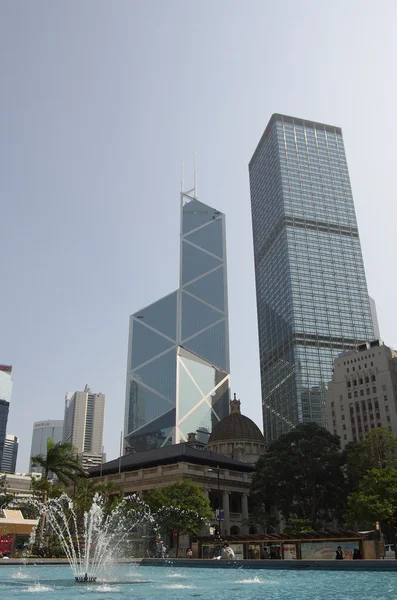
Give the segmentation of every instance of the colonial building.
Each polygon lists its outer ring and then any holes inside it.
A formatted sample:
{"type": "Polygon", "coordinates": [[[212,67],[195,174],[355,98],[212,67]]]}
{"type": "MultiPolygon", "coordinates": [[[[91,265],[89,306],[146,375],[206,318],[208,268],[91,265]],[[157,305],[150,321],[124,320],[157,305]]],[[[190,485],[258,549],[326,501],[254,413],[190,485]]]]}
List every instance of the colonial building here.
{"type": "Polygon", "coordinates": [[[139,453],[126,455],[90,469],[90,477],[101,477],[104,482],[112,481],[121,486],[124,494],[141,493],[154,488],[163,487],[188,479],[200,484],[204,489],[214,510],[213,528],[220,528],[221,536],[248,534],[248,498],[253,472],[253,463],[265,450],[264,438],[259,429],[251,420],[240,413],[240,401],[235,398],[230,403],[231,412],[214,429],[210,437],[207,447],[197,439],[195,433],[188,434],[188,442],[168,446],[139,453]]]}
{"type": "Polygon", "coordinates": [[[370,430],[380,427],[388,427],[397,438],[397,352],[384,345],[382,341],[376,340],[359,345],[356,350],[342,353],[335,359],[333,376],[328,388],[326,407],[328,430],[340,436],[342,447],[349,443],[362,439],[370,430]]]}
{"type": "Polygon", "coordinates": [[[266,449],[264,437],[257,425],[249,418],[241,414],[240,408],[241,402],[236,399],[236,394],[234,394],[234,398],[230,403],[230,414],[220,421],[211,433],[207,446],[207,450],[211,450],[238,460],[254,464],[260,456],[264,454],[266,449]]]}

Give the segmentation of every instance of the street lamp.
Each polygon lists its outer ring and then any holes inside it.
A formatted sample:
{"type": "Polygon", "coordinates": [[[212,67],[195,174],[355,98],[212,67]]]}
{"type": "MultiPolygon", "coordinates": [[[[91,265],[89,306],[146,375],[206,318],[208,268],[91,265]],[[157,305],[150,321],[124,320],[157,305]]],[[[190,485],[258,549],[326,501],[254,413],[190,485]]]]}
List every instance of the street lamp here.
{"type": "Polygon", "coordinates": [[[220,472],[219,465],[214,469],[208,469],[208,472],[216,472],[217,474],[217,483],[218,497],[219,507],[217,513],[218,511],[218,525],[219,537],[221,537],[221,507],[220,486],[220,472]]]}

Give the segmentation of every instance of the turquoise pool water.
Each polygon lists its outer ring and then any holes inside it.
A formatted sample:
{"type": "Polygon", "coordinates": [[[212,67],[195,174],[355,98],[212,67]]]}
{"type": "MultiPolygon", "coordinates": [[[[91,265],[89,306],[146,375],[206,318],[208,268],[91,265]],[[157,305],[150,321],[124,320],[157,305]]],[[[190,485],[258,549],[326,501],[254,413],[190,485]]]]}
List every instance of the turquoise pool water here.
{"type": "Polygon", "coordinates": [[[144,567],[138,566],[117,566],[107,572],[102,583],[83,585],[76,585],[72,579],[70,568],[66,566],[27,567],[0,567],[0,600],[25,600],[29,599],[58,600],[155,600],[189,600],[193,598],[207,600],[373,600],[393,600],[397,598],[396,574],[392,572],[352,572],[259,570],[156,567],[144,567]]]}

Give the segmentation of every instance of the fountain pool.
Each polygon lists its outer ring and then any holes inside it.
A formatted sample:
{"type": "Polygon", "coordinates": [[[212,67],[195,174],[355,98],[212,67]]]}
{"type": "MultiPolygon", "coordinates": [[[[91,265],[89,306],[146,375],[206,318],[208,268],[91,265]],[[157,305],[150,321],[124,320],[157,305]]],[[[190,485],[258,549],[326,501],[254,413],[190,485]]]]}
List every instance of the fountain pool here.
{"type": "Polygon", "coordinates": [[[87,597],[87,600],[188,600],[192,598],[200,598],[204,600],[373,600],[391,600],[396,597],[395,587],[396,575],[392,572],[295,571],[240,569],[175,568],[171,562],[168,567],[117,566],[109,567],[101,582],[78,586],[71,580],[69,566],[0,566],[0,598],[10,600],[24,600],[36,598],[43,600],[77,600],[87,597]]]}

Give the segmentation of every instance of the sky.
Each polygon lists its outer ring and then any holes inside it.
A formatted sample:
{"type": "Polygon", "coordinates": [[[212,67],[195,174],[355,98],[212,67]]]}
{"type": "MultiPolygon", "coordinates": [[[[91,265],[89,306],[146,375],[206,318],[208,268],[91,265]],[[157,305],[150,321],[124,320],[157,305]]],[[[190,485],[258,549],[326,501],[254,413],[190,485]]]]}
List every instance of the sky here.
{"type": "Polygon", "coordinates": [[[397,346],[395,243],[397,216],[395,186],[397,123],[396,99],[397,3],[393,0],[277,0],[56,0],[1,0],[0,5],[0,229],[3,254],[0,281],[0,363],[13,365],[14,386],[7,430],[21,438],[17,471],[27,472],[33,421],[63,418],[65,392],[82,390],[87,383],[93,391],[106,393],[104,446],[109,459],[117,456],[123,426],[129,315],[178,287],[180,164],[185,159],[185,184],[193,183],[193,154],[197,153],[199,199],[226,214],[232,392],[241,399],[242,412],[262,427],[260,383],[248,163],[272,113],[276,112],[342,127],[355,202],[369,291],[376,301],[381,334],[387,345],[397,346]]]}

